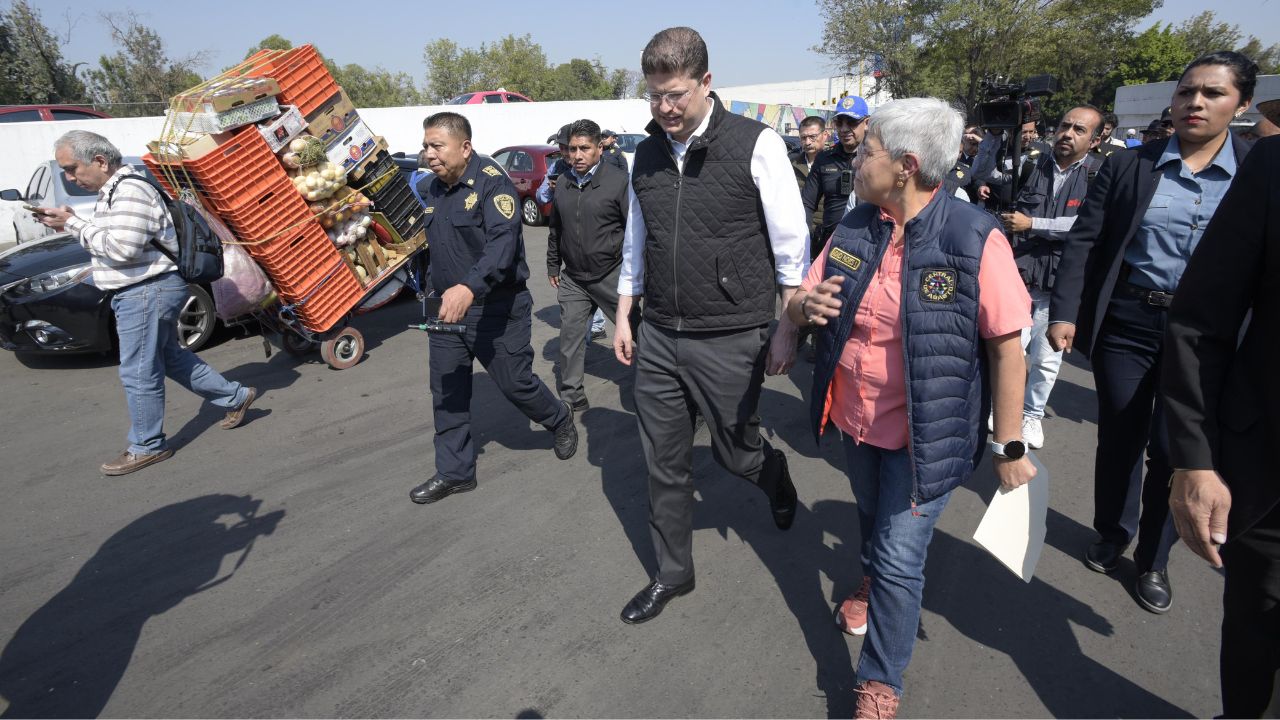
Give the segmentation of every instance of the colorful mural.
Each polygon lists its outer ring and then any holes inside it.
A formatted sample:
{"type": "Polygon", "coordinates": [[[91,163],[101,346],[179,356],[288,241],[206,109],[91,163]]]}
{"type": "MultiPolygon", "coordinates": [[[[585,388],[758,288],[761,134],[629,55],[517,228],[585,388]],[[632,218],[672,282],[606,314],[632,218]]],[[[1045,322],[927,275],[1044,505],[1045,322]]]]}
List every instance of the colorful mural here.
{"type": "Polygon", "coordinates": [[[738,101],[732,101],[729,111],[734,114],[754,119],[770,126],[780,133],[786,133],[786,125],[790,124],[792,133],[795,133],[801,121],[808,116],[817,116],[829,121],[832,111],[788,105],[753,103],[738,101]]]}

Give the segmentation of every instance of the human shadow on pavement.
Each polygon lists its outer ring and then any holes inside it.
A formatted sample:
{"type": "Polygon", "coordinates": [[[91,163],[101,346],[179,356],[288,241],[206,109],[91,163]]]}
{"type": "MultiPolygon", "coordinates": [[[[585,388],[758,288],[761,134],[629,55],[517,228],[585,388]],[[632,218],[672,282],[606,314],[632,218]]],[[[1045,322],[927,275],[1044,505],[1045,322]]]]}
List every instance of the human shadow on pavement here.
{"type": "MultiPolygon", "coordinates": [[[[1193,717],[1189,712],[1172,704],[1085,654],[1076,638],[1073,624],[1107,637],[1113,634],[1113,625],[1084,602],[1036,578],[1026,584],[974,544],[935,529],[927,563],[923,607],[940,616],[977,645],[1007,654],[1053,717],[1193,717]]],[[[927,629],[922,623],[920,634],[927,638],[927,629]]]]}
{"type": "MultiPolygon", "coordinates": [[[[258,362],[248,363],[219,371],[226,379],[256,388],[257,398],[246,414],[241,426],[229,432],[239,431],[244,427],[271,414],[271,410],[262,404],[270,404],[269,392],[279,390],[291,387],[301,375],[296,368],[296,360],[282,353],[278,355],[273,352],[272,358],[258,362]]],[[[191,417],[176,431],[168,434],[167,443],[177,451],[225,419],[227,409],[205,401],[197,414],[191,417]]],[[[166,384],[166,393],[187,393],[186,389],[172,381],[166,384]]]]}
{"type": "Polygon", "coordinates": [[[1051,416],[1065,419],[1080,423],[1086,423],[1097,424],[1097,398],[1094,390],[1076,384],[1059,376],[1054,386],[1053,393],[1048,404],[1048,409],[1051,416]]]}
{"type": "Polygon", "coordinates": [[[633,414],[606,407],[591,407],[579,416],[580,427],[585,437],[585,443],[580,445],[580,451],[585,450],[589,463],[600,468],[601,488],[647,577],[656,576],[657,564],[649,532],[648,515],[648,492],[647,469],[639,436],[636,419],[633,414]]]}
{"type": "Polygon", "coordinates": [[[102,712],[129,664],[146,621],[177,606],[186,598],[229,581],[248,558],[257,538],[272,534],[286,513],[280,509],[260,516],[261,499],[214,493],[170,505],[143,515],[111,536],[84,564],[71,582],[22,623],[0,655],[0,697],[9,704],[0,717],[97,717],[102,712]],[[218,576],[225,557],[239,553],[230,572],[218,576]]]}

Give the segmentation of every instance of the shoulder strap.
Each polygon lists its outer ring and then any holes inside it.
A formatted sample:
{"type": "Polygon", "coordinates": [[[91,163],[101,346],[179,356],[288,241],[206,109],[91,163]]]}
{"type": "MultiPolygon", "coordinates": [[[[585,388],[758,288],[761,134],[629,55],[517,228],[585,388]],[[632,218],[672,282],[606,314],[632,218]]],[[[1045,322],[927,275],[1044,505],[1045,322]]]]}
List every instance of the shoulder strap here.
{"type": "MultiPolygon", "coordinates": [[[[179,223],[185,220],[177,217],[178,213],[173,212],[170,207],[166,192],[158,182],[144,175],[129,174],[121,177],[112,187],[108,194],[107,201],[108,208],[110,207],[115,191],[124,180],[134,179],[152,187],[157,193],[159,199],[169,213],[171,221],[175,229],[175,236],[180,231],[179,223]]],[[[175,264],[179,265],[179,260],[176,254],[171,252],[160,243],[157,238],[152,237],[148,242],[175,264]]]]}

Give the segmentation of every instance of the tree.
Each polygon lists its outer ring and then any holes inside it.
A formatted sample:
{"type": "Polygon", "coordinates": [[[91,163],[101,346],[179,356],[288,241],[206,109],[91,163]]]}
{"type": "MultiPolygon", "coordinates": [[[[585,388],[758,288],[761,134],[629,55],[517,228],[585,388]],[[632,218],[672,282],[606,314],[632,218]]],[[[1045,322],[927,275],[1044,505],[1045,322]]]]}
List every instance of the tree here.
{"type": "Polygon", "coordinates": [[[289,40],[278,34],[271,34],[249,49],[245,55],[245,59],[260,51],[265,49],[276,50],[289,50],[294,47],[293,43],[289,40]]]}
{"type": "Polygon", "coordinates": [[[417,105],[422,102],[422,98],[414,84],[412,77],[403,72],[393,73],[379,66],[371,70],[357,64],[349,64],[337,69],[334,75],[336,81],[345,90],[357,108],[395,107],[417,105]]]}
{"type": "Polygon", "coordinates": [[[1181,23],[1174,32],[1185,42],[1193,58],[1218,51],[1227,50],[1234,50],[1243,54],[1258,64],[1260,74],[1275,74],[1280,71],[1280,44],[1274,44],[1269,47],[1264,47],[1261,41],[1252,35],[1246,38],[1237,25],[1232,25],[1218,21],[1215,13],[1209,10],[1181,23]]]}
{"type": "Polygon", "coordinates": [[[1182,36],[1173,30],[1172,26],[1158,23],[1134,38],[1125,51],[1120,55],[1114,69],[1107,75],[1104,87],[1110,89],[1113,96],[1115,88],[1121,86],[1175,80],[1179,77],[1186,65],[1195,57],[1182,36]]]}
{"type": "Polygon", "coordinates": [[[40,13],[25,0],[14,0],[7,12],[0,13],[0,32],[4,45],[0,54],[0,104],[32,104],[83,103],[85,99],[85,86],[76,76],[76,67],[64,61],[59,40],[42,21],[40,13]]]}
{"type": "Polygon", "coordinates": [[[118,49],[113,55],[100,57],[98,68],[85,73],[95,103],[107,105],[111,114],[119,116],[141,116],[158,114],[167,108],[171,97],[200,84],[203,77],[194,69],[203,63],[202,53],[174,60],[167,55],[163,41],[155,31],[141,24],[137,17],[131,13],[103,15],[118,49]]]}
{"type": "Polygon", "coordinates": [[[452,40],[441,38],[425,45],[423,56],[427,71],[423,102],[439,103],[467,92],[502,88],[523,93],[537,100],[613,99],[628,96],[633,90],[635,75],[627,70],[606,68],[598,58],[591,60],[576,58],[551,68],[542,47],[527,34],[522,36],[509,35],[491,44],[482,44],[478,49],[461,48],[452,40]]]}
{"type": "Polygon", "coordinates": [[[424,94],[426,101],[433,103],[441,103],[471,89],[480,89],[482,84],[480,68],[484,61],[478,52],[470,49],[460,49],[456,43],[446,38],[442,38],[426,44],[423,56],[428,69],[424,94]]]}

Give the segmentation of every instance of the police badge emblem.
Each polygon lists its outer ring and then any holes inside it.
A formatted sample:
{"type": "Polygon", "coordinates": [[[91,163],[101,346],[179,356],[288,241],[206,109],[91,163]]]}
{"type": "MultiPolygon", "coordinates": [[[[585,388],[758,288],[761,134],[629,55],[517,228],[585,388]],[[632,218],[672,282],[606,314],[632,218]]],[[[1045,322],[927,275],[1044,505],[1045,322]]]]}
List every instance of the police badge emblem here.
{"type": "Polygon", "coordinates": [[[464,199],[464,210],[469,211],[475,208],[478,201],[478,195],[476,192],[472,192],[464,199]]]}
{"type": "Polygon", "coordinates": [[[956,272],[952,269],[927,269],[923,271],[921,286],[921,295],[926,302],[941,303],[953,302],[957,281],[956,272]]]}
{"type": "Polygon", "coordinates": [[[496,208],[503,216],[509,220],[515,216],[516,205],[513,197],[507,194],[501,194],[494,197],[493,201],[496,208]]]}

